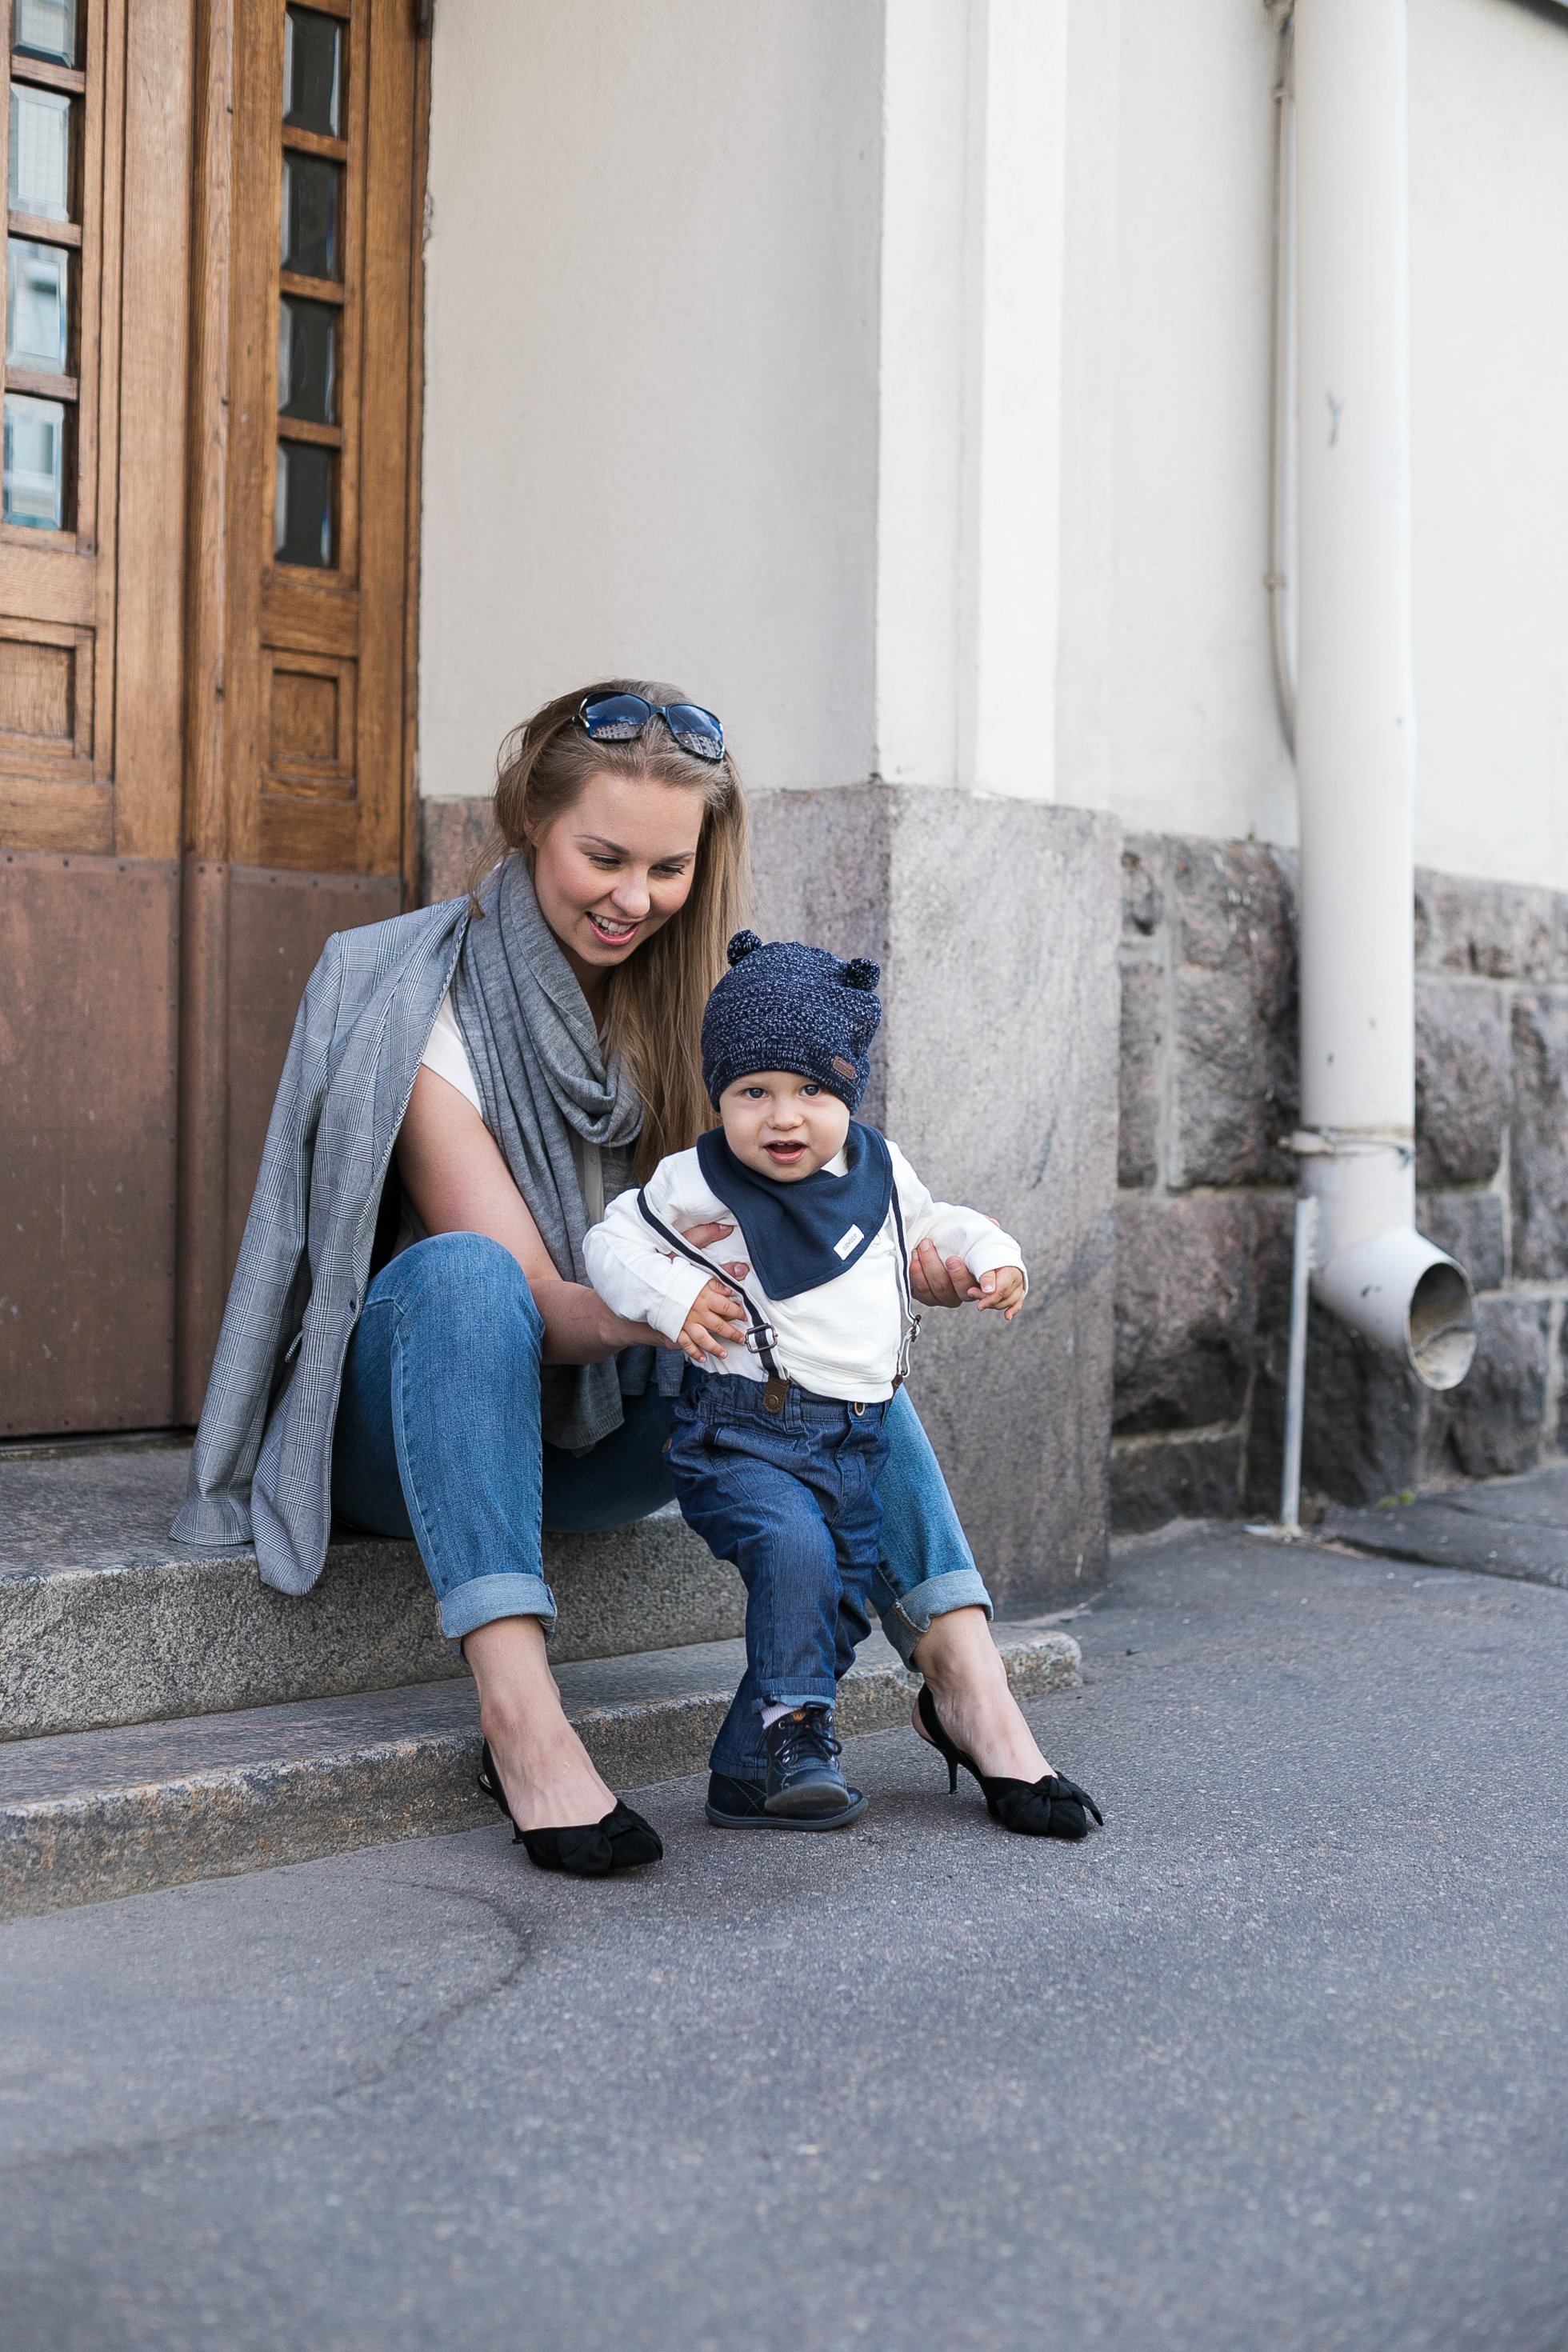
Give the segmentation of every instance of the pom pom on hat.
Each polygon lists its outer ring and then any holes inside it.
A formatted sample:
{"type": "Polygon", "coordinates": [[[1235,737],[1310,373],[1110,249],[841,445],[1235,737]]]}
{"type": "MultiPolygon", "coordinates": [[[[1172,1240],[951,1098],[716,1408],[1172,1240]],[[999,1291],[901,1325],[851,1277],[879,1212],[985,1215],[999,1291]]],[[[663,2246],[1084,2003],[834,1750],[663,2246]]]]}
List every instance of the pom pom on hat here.
{"type": "Polygon", "coordinates": [[[730,967],[733,968],[744,958],[760,950],[763,943],[756,933],[749,929],[742,929],[731,936],[727,947],[727,960],[730,967]]]}
{"type": "Polygon", "coordinates": [[[879,964],[869,958],[856,957],[844,963],[841,968],[841,977],[844,984],[851,988],[867,992],[874,992],[879,982],[880,974],[879,964]]]}

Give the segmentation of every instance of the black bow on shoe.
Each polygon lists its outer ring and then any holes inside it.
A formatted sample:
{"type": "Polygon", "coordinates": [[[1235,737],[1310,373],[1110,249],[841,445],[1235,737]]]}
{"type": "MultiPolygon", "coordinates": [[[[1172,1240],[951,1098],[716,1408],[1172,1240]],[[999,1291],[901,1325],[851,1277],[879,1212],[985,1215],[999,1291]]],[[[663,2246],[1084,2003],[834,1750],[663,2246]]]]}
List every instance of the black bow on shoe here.
{"type": "Polygon", "coordinates": [[[540,1869],[588,1877],[602,1877],[618,1870],[647,1865],[663,1859],[661,1838],[647,1820],[618,1799],[611,1811],[595,1823],[524,1831],[512,1814],[487,1740],[483,1745],[477,1785],[512,1822],[514,1843],[522,1843],[531,1862],[540,1869]]]}

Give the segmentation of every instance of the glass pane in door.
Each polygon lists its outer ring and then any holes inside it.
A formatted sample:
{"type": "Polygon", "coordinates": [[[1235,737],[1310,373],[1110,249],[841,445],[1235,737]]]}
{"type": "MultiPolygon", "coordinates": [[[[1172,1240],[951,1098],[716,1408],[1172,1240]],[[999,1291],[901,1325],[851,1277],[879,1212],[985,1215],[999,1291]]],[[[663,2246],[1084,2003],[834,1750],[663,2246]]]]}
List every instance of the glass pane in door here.
{"type": "Polygon", "coordinates": [[[332,562],[333,451],[315,445],[281,440],[278,443],[275,506],[275,558],[279,562],[316,568],[330,568],[332,562]]]}
{"type": "Polygon", "coordinates": [[[13,47],[17,53],[70,68],[78,65],[78,0],[16,0],[13,21],[13,47]]]}
{"type": "Polygon", "coordinates": [[[284,89],[284,122],[288,126],[334,138],[342,137],[342,21],[305,6],[289,6],[286,16],[284,89]]]}
{"type": "Polygon", "coordinates": [[[279,308],[279,402],[280,415],[326,424],[334,423],[339,315],[331,305],[283,296],[279,308]]]}
{"type": "Polygon", "coordinates": [[[10,208],[39,218],[63,222],[69,218],[71,100],[63,93],[14,84],[11,90],[9,195],[10,208]]]}
{"type": "Polygon", "coordinates": [[[6,364],[53,375],[67,373],[68,353],[70,254],[64,248],[14,237],[8,241],[6,278],[6,364]]]}
{"type": "Polygon", "coordinates": [[[3,512],[5,522],[32,528],[58,530],[64,527],[64,498],[66,410],[63,404],[8,393],[4,403],[3,512]]]}
{"type": "Polygon", "coordinates": [[[282,233],[281,261],[284,269],[304,276],[337,281],[342,276],[339,231],[342,169],[333,163],[295,153],[285,153],[282,171],[282,233]]]}

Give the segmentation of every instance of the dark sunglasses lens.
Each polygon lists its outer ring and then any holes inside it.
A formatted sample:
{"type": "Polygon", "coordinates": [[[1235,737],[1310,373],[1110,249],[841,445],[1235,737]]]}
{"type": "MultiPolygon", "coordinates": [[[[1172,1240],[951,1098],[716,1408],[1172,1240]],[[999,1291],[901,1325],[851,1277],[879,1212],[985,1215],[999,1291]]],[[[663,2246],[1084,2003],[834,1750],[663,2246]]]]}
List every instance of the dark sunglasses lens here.
{"type": "Polygon", "coordinates": [[[652,713],[652,707],[641,697],[622,695],[604,698],[587,702],[581,714],[586,730],[595,740],[630,740],[641,732],[652,713]]]}
{"type": "Polygon", "coordinates": [[[718,761],[723,755],[723,735],[721,724],[713,714],[697,706],[679,703],[668,706],[667,721],[677,742],[690,754],[711,761],[718,761]]]}

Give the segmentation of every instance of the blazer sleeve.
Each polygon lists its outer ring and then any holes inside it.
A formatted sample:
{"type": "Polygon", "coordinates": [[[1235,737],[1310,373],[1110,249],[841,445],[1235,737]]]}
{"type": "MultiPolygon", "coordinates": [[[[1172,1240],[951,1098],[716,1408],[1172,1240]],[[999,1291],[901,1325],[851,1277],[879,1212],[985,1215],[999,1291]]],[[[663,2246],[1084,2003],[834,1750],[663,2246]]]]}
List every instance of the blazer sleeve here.
{"type": "Polygon", "coordinates": [[[341,936],[330,938],[304,991],[269,1122],[258,1179],[226,1303],[190,1466],[186,1499],[172,1528],[177,1541],[226,1546],[251,1540],[249,1489],[270,1406],[296,1353],[310,1284],[306,1245],[315,1138],[331,1072],[342,989],[343,960],[341,936]]]}

